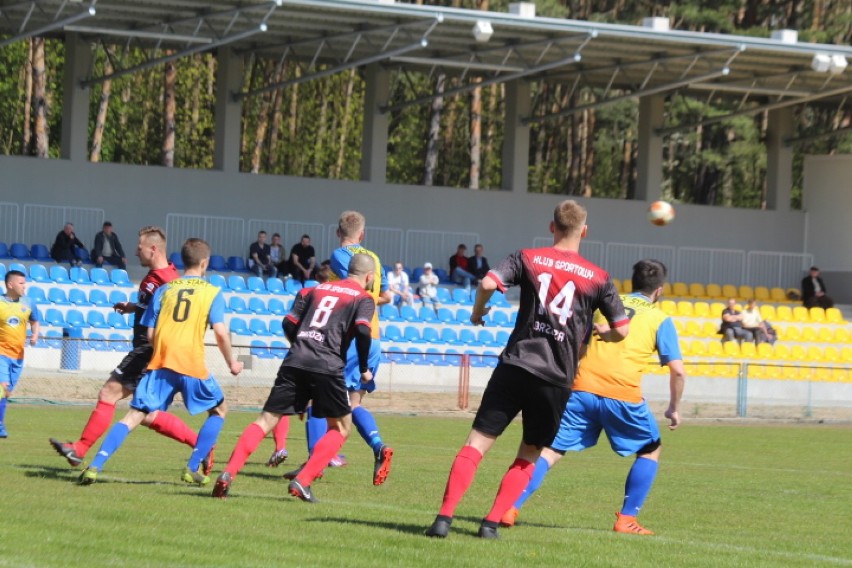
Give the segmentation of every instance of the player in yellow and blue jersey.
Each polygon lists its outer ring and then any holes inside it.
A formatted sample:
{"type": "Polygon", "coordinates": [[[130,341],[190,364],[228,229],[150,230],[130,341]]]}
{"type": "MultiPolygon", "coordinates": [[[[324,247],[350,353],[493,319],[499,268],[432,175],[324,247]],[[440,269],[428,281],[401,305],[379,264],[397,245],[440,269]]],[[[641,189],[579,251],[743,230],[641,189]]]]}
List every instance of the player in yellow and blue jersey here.
{"type": "Polygon", "coordinates": [[[22,371],[25,345],[27,340],[26,330],[28,322],[31,329],[30,344],[35,345],[38,339],[40,315],[35,303],[25,296],[26,288],[26,276],[22,271],[12,270],[5,274],[6,293],[0,297],[0,438],[8,438],[5,426],[5,416],[8,398],[14,390],[22,371]]]}
{"type": "MultiPolygon", "coordinates": [[[[655,260],[642,260],[633,267],[632,286],[635,293],[623,295],[622,300],[630,320],[630,334],[622,343],[609,343],[592,336],[580,364],[572,389],[572,394],[562,418],[560,428],[552,444],[543,450],[527,488],[512,508],[502,517],[501,524],[512,527],[522,505],[540,486],[550,468],[569,451],[580,451],[595,446],[602,430],[606,432],[612,449],[621,456],[637,455],[626,481],[624,501],[613,530],[617,532],[650,535],[654,533],[639,525],[636,518],[650,491],[657,473],[661,444],[659,428],[641,392],[641,381],[651,357],[657,352],[660,364],[670,367],[670,401],[664,416],[670,420],[669,428],[674,431],[680,423],[679,406],[685,380],[685,373],[676,330],[672,319],[657,307],[656,302],[661,297],[666,277],[666,266],[655,260]]],[[[605,331],[607,326],[595,322],[596,332],[605,331]]]]}
{"type": "Polygon", "coordinates": [[[202,485],[209,483],[209,477],[200,470],[202,460],[212,449],[222,428],[227,409],[222,391],[217,382],[207,369],[204,360],[204,336],[208,325],[212,326],[219,349],[232,375],[239,375],[243,365],[232,355],[229,332],[224,323],[225,302],[221,290],[202,279],[209,263],[210,249],[208,244],[200,239],[190,238],[184,244],[180,253],[186,269],[183,276],[158,288],[142,319],[142,325],[148,328],[148,336],[153,348],[153,354],[146,373],[137,387],[127,415],[110,429],[94,460],[80,476],[79,483],[84,486],[93,483],[106,462],[122,444],[130,432],[144,421],[146,416],[168,408],[179,391],[188,412],[193,415],[206,411],[210,414],[199,431],[196,443],[182,478],[187,483],[202,485]]]}

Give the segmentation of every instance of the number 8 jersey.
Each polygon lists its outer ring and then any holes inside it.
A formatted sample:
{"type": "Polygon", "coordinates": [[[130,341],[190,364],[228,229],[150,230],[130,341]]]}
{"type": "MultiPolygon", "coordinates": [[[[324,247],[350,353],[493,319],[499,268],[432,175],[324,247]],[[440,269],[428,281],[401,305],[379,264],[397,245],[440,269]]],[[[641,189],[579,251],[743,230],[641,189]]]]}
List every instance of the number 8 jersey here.
{"type": "Polygon", "coordinates": [[[517,366],[550,383],[571,386],[576,372],[580,345],[590,328],[594,312],[599,309],[611,327],[626,325],[629,321],[618,293],[607,272],[585,259],[576,252],[547,247],[519,250],[502,261],[488,273],[501,292],[514,285],[520,285],[520,305],[516,324],[500,357],[502,363],[517,366]]]}

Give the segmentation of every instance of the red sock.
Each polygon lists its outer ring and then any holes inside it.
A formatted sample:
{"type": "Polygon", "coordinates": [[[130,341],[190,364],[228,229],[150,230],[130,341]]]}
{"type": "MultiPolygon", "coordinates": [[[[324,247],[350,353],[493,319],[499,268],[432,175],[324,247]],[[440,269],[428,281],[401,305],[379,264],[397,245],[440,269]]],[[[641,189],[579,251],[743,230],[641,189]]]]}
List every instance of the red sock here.
{"type": "Polygon", "coordinates": [[[273,430],[273,436],[274,438],[276,451],[285,450],[290,426],[289,416],[282,415],[273,430]]]}
{"type": "Polygon", "coordinates": [[[256,449],[266,435],[262,428],[257,423],[252,423],[245,428],[238,441],[233,451],[225,468],[225,472],[229,473],[233,480],[244,465],[248,458],[256,449]]]}
{"type": "Polygon", "coordinates": [[[159,411],[153,422],[149,426],[149,428],[160,434],[187,445],[194,448],[197,441],[197,433],[190,428],[177,416],[164,411],[159,411]]]}
{"type": "Polygon", "coordinates": [[[309,486],[320,472],[326,467],[332,457],[334,457],[343,445],[345,441],[344,437],[338,430],[328,430],[315,445],[313,452],[296,478],[303,486],[309,486]]]}
{"type": "Polygon", "coordinates": [[[445,516],[452,517],[455,509],[472,482],[479,464],[483,456],[478,450],[471,446],[464,446],[457,454],[452,465],[446,487],[441,508],[439,514],[445,516]]]}
{"type": "Polygon", "coordinates": [[[111,424],[115,411],[115,405],[98,400],[95,408],[92,412],[79,440],[73,444],[75,451],[79,457],[83,457],[94,443],[104,434],[111,424]]]}
{"type": "Polygon", "coordinates": [[[534,464],[523,459],[517,458],[508,469],[501,482],[498,492],[491,510],[485,518],[488,521],[499,522],[501,518],[518,499],[531,480],[534,469],[534,464]]]}

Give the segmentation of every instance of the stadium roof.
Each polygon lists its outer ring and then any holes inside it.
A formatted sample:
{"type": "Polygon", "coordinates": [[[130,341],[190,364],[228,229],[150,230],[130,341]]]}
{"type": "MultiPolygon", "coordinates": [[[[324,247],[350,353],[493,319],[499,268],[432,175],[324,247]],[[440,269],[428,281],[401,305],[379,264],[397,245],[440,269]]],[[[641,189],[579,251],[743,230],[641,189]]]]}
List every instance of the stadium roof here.
{"type": "MultiPolygon", "coordinates": [[[[443,96],[469,91],[476,87],[523,78],[598,89],[598,102],[545,115],[526,117],[525,122],[539,121],[628,98],[678,91],[703,98],[718,96],[741,101],[742,114],[812,102],[843,107],[852,91],[852,69],[846,69],[847,59],[852,59],[852,47],[730,35],[702,33],[478,11],[380,1],[338,0],[213,1],[185,0],[0,0],[0,47],[34,35],[61,37],[72,31],[97,44],[116,43],[151,48],[149,62],[125,68],[116,60],[113,74],[87,77],[82,84],[89,86],[174,59],[227,46],[242,53],[298,62],[302,69],[300,78],[234,95],[237,99],[372,63],[409,70],[452,75],[461,80],[443,96]]],[[[385,111],[430,101],[438,95],[426,92],[407,101],[384,107],[385,111]]]]}

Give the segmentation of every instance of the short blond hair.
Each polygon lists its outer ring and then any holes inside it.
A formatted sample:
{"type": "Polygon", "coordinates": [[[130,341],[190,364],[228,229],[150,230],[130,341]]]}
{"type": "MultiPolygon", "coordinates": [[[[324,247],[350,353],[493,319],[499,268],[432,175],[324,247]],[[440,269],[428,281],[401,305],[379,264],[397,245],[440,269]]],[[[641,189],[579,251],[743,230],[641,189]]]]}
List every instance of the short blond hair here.
{"type": "Polygon", "coordinates": [[[165,231],[160,226],[145,226],[139,230],[138,236],[153,242],[152,244],[156,244],[160,249],[165,250],[167,244],[165,231]]]}
{"type": "Polygon", "coordinates": [[[351,211],[344,211],[340,216],[338,224],[338,230],[341,237],[346,238],[357,238],[364,229],[366,224],[365,216],[359,212],[353,210],[351,211]]]}
{"type": "Polygon", "coordinates": [[[197,238],[189,238],[184,243],[181,250],[181,258],[185,268],[198,268],[203,260],[210,257],[210,247],[203,239],[197,238]]]}
{"type": "Polygon", "coordinates": [[[573,200],[564,200],[555,207],[553,220],[556,229],[563,234],[570,235],[579,234],[582,230],[586,223],[587,217],[587,212],[585,208],[577,202],[573,200]]]}

